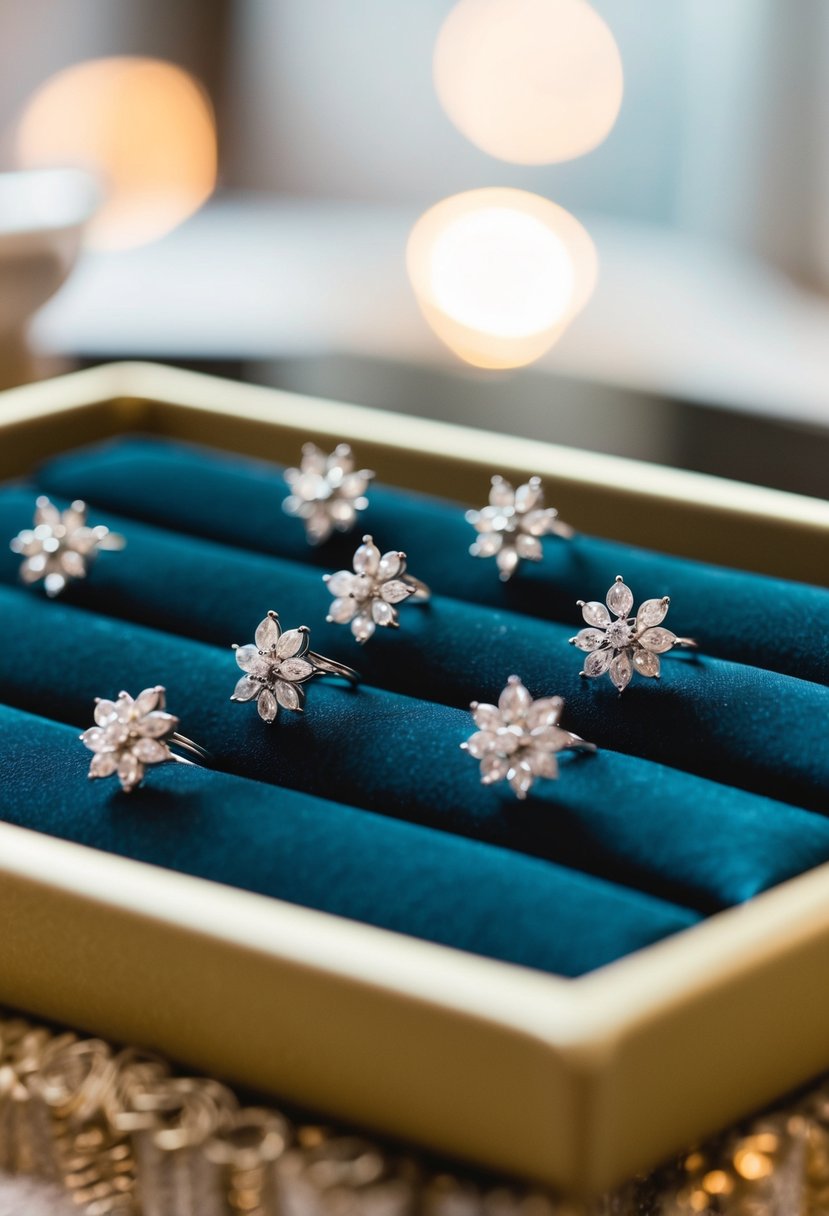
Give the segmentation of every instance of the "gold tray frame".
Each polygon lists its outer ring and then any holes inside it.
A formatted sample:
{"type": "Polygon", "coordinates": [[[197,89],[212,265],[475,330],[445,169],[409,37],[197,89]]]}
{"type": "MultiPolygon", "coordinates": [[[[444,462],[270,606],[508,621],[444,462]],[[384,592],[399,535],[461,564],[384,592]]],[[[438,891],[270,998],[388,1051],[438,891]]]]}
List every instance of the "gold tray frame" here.
{"type": "MultiPolygon", "coordinates": [[[[431,1148],[582,1194],[606,1189],[701,1135],[708,1134],[829,1066],[829,864],[576,982],[563,980],[182,875],[0,823],[0,1001],[117,1039],[144,1043],[190,1065],[431,1148]]],[[[816,582],[814,556],[829,547],[829,504],[693,474],[140,364],[115,364],[10,391],[0,397],[0,478],[18,475],[50,453],[132,429],[179,437],[275,459],[294,460],[302,439],[350,439],[386,481],[478,501],[493,469],[515,476],[536,472],[554,481],[556,506],[585,529],[690,555],[816,582]]]]}

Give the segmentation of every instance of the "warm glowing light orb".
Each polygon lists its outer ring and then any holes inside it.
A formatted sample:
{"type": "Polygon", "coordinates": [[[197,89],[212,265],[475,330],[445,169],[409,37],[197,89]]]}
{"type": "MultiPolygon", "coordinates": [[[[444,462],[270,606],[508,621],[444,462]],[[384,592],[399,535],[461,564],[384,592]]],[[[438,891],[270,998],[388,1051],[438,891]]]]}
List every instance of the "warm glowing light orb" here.
{"type": "Polygon", "coordinates": [[[419,306],[432,329],[445,344],[468,363],[485,368],[519,367],[532,362],[551,347],[593,293],[597,271],[595,247],[583,226],[563,208],[535,194],[508,188],[483,188],[443,199],[419,218],[410,235],[407,251],[408,271],[419,306]]]}
{"type": "Polygon", "coordinates": [[[182,68],[157,60],[133,57],[116,57],[83,62],[69,67],[47,80],[28,101],[16,132],[16,156],[22,167],[78,166],[96,173],[101,179],[105,201],[89,228],[89,244],[101,249],[120,249],[142,245],[163,236],[199,209],[215,188],[217,163],[215,124],[211,104],[201,86],[182,68]]]}
{"type": "Polygon", "coordinates": [[[589,152],[606,138],[618,116],[623,94],[623,71],[618,47],[608,26],[585,0],[460,0],[441,26],[434,52],[433,71],[436,92],[449,118],[472,143],[494,157],[517,164],[542,164],[567,160],[589,152]]]}

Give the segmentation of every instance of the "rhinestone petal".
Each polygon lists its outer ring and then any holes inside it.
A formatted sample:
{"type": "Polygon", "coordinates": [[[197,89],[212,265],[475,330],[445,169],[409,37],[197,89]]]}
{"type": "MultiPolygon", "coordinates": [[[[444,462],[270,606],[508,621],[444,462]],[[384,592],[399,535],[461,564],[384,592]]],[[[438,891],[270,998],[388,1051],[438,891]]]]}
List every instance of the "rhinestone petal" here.
{"type": "Polygon", "coordinates": [[[275,685],[275,694],[279,705],[286,709],[296,711],[300,709],[300,694],[299,689],[290,684],[278,679],[275,685]]]}
{"type": "Polygon", "coordinates": [[[537,561],[541,560],[543,551],[540,542],[536,537],[528,535],[522,533],[516,536],[514,543],[517,552],[520,557],[528,560],[537,561]]]}
{"type": "Polygon", "coordinates": [[[44,588],[46,595],[51,598],[56,596],[66,587],[66,577],[62,574],[51,572],[46,575],[44,582],[44,588]]]}
{"type": "Polygon", "coordinates": [[[383,599],[372,601],[371,609],[372,617],[376,624],[384,627],[392,624],[396,618],[396,614],[394,608],[383,599]]]}
{"type": "Polygon", "coordinates": [[[559,773],[556,755],[535,748],[530,754],[529,761],[534,776],[553,780],[558,778],[559,773]]]}
{"type": "Polygon", "coordinates": [[[609,626],[611,619],[607,609],[604,604],[594,601],[590,601],[582,605],[582,613],[584,621],[589,625],[603,628],[609,626]]]}
{"type": "Polygon", "coordinates": [[[96,703],[93,717],[96,723],[102,726],[106,725],[117,720],[119,715],[119,707],[115,702],[105,699],[101,699],[96,703]]]}
{"type": "Polygon", "coordinates": [[[246,702],[255,698],[260,693],[262,686],[259,682],[251,679],[247,676],[243,676],[237,683],[231,696],[231,700],[241,702],[246,702]]]}
{"type": "Polygon", "coordinates": [[[117,773],[122,786],[128,792],[140,782],[144,775],[144,766],[130,750],[121,754],[117,768],[117,773]]]}
{"type": "Polygon", "coordinates": [[[85,527],[77,529],[72,535],[71,542],[74,549],[80,554],[86,556],[93,552],[98,545],[99,539],[94,529],[85,527]]]}
{"type": "Polygon", "coordinates": [[[392,580],[382,585],[380,590],[383,600],[390,604],[395,604],[403,601],[409,598],[415,591],[415,587],[405,582],[398,580],[392,580]]]}
{"type": "Polygon", "coordinates": [[[341,624],[349,623],[360,608],[357,600],[350,597],[334,599],[329,608],[328,615],[333,622],[341,624]]]}
{"type": "Polygon", "coordinates": [[[366,538],[356,551],[353,560],[353,567],[356,573],[375,575],[378,569],[381,555],[379,550],[370,538],[366,538]]]}
{"type": "Polygon", "coordinates": [[[279,666],[278,675],[280,679],[295,682],[302,682],[312,677],[314,673],[314,666],[305,659],[296,657],[284,660],[279,666]]]}
{"type": "Polygon", "coordinates": [[[303,653],[307,649],[309,642],[309,636],[307,630],[297,629],[291,629],[282,634],[276,645],[276,656],[280,659],[287,659],[303,653]]]}
{"type": "Polygon", "coordinates": [[[518,798],[524,799],[532,786],[534,778],[532,769],[528,761],[522,760],[513,770],[509,776],[509,782],[511,787],[518,798]]]}
{"type": "Polygon", "coordinates": [[[607,594],[606,601],[608,608],[619,617],[628,617],[633,605],[633,592],[622,582],[614,582],[607,594]]]}
{"type": "Polygon", "coordinates": [[[567,748],[570,744],[571,737],[570,733],[554,725],[538,728],[532,732],[532,746],[545,751],[557,752],[567,748]]]}
{"type": "Polygon", "coordinates": [[[481,759],[487,754],[496,749],[496,735],[490,731],[478,731],[471,736],[467,742],[467,749],[472,756],[476,759],[481,759]]]}
{"type": "Polygon", "coordinates": [[[62,570],[68,577],[78,579],[83,578],[86,573],[86,564],[83,557],[79,553],[72,549],[63,549],[59,555],[59,559],[62,570]]]}
{"type": "Polygon", "coordinates": [[[250,672],[256,669],[260,669],[262,665],[262,661],[258,647],[250,644],[236,648],[235,655],[237,665],[244,671],[250,672]]]}
{"type": "Polygon", "coordinates": [[[372,618],[368,612],[362,611],[351,621],[351,629],[352,633],[357,640],[361,642],[365,642],[372,636],[375,631],[376,626],[372,618]]]}
{"type": "Polygon", "coordinates": [[[492,704],[484,703],[479,703],[472,712],[474,721],[477,727],[481,730],[496,731],[501,724],[501,717],[498,708],[492,704]]]}
{"type": "Polygon", "coordinates": [[[516,510],[523,514],[543,505],[543,489],[540,481],[534,479],[530,482],[519,486],[515,493],[515,504],[516,510]]]}
{"type": "Polygon", "coordinates": [[[256,646],[260,651],[267,650],[276,645],[280,638],[281,630],[277,620],[274,617],[268,616],[261,621],[256,630],[255,635],[255,640],[256,646]]]}
{"type": "Polygon", "coordinates": [[[479,534],[478,538],[470,547],[470,552],[472,556],[479,557],[490,557],[495,555],[501,549],[503,542],[503,534],[492,532],[479,534]]]}
{"type": "Polygon", "coordinates": [[[605,634],[601,631],[594,628],[587,628],[580,631],[576,636],[573,643],[580,649],[587,652],[591,652],[597,649],[605,643],[606,639],[605,634]]]}
{"type": "Polygon", "coordinates": [[[404,560],[397,551],[390,551],[382,555],[379,563],[377,573],[380,580],[385,582],[396,577],[404,566],[404,560]]]}
{"type": "Polygon", "coordinates": [[[534,702],[528,711],[526,717],[528,727],[532,730],[542,726],[558,724],[563,708],[564,702],[561,697],[556,696],[548,698],[542,698],[534,702]]]}
{"type": "Polygon", "coordinates": [[[588,655],[585,660],[583,669],[586,675],[592,677],[597,677],[603,674],[607,671],[612,661],[614,652],[610,649],[598,650],[588,655]]]}
{"type": "Polygon", "coordinates": [[[488,753],[481,760],[480,764],[481,780],[483,784],[491,784],[503,779],[509,770],[510,766],[510,760],[495,753],[488,753]]]}
{"type": "Polygon", "coordinates": [[[659,625],[667,614],[669,604],[662,599],[647,599],[641,604],[636,615],[636,626],[638,630],[659,625]]]}
{"type": "Polygon", "coordinates": [[[131,749],[134,755],[144,764],[162,763],[170,759],[171,755],[168,748],[156,738],[143,737],[135,742],[131,749]]]}
{"type": "Polygon", "coordinates": [[[119,761],[119,757],[117,753],[111,752],[100,752],[93,755],[88,772],[89,778],[102,778],[112,775],[118,767],[119,761]]]}
{"type": "Polygon", "coordinates": [[[277,702],[274,693],[269,689],[263,688],[257,702],[257,707],[259,715],[265,722],[272,723],[275,719],[277,715],[277,702]]]}
{"type": "Polygon", "coordinates": [[[26,559],[22,564],[20,570],[20,576],[22,581],[27,584],[32,584],[38,581],[43,575],[46,565],[46,558],[41,552],[26,559]]]}
{"type": "Polygon", "coordinates": [[[637,639],[639,643],[643,648],[656,654],[660,654],[670,650],[676,640],[676,635],[666,629],[658,627],[645,630],[637,639]]]}
{"type": "Polygon", "coordinates": [[[530,694],[520,681],[510,681],[499,696],[498,707],[505,722],[510,723],[523,719],[532,702],[530,694]]]}
{"type": "Polygon", "coordinates": [[[627,651],[622,651],[613,660],[610,665],[609,670],[610,678],[620,692],[627,686],[631,679],[633,670],[630,657],[627,651]]]}
{"type": "Polygon", "coordinates": [[[512,755],[517,751],[521,743],[521,737],[523,733],[522,728],[518,726],[502,727],[497,730],[495,737],[496,741],[496,747],[499,753],[505,755],[512,755]]]}
{"type": "Polygon", "coordinates": [[[511,483],[505,479],[499,476],[492,477],[491,488],[489,494],[489,504],[496,507],[507,506],[512,506],[514,502],[514,492],[511,483]]]}
{"type": "Polygon", "coordinates": [[[341,570],[333,574],[329,577],[326,584],[329,591],[334,597],[345,597],[350,595],[354,580],[354,575],[351,571],[341,570]]]}
{"type": "Polygon", "coordinates": [[[636,669],[643,676],[654,678],[659,677],[661,665],[658,655],[644,650],[637,650],[634,655],[633,662],[636,669]]]}
{"type": "Polygon", "coordinates": [[[80,737],[85,747],[94,752],[113,751],[114,747],[108,740],[105,730],[100,727],[91,727],[84,732],[80,737]]]}
{"type": "Polygon", "coordinates": [[[518,566],[519,556],[515,548],[511,546],[502,547],[496,556],[496,561],[500,574],[501,580],[506,581],[512,575],[518,566]]]}
{"type": "Polygon", "coordinates": [[[154,687],[143,690],[135,700],[134,708],[136,713],[142,716],[159,708],[164,708],[164,690],[159,687],[154,687]]]}
{"type": "Polygon", "coordinates": [[[180,723],[178,718],[166,712],[155,711],[148,714],[136,723],[136,730],[141,736],[158,738],[175,731],[180,723]]]}

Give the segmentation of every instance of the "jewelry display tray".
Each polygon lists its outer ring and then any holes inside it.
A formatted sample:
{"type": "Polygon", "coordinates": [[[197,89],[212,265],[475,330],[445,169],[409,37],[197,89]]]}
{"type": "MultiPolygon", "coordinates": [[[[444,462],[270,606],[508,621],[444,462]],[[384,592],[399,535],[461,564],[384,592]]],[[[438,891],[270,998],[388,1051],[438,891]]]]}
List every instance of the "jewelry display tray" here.
{"type": "MultiPolygon", "coordinates": [[[[829,863],[577,980],[563,979],[116,856],[3,823],[0,832],[0,1002],[165,1053],[185,1064],[430,1148],[583,1194],[604,1189],[792,1088],[829,1065],[829,863]]],[[[694,474],[140,364],[117,364],[10,391],[0,396],[0,480],[22,476],[45,457],[129,432],[167,437],[291,464],[305,440],[354,443],[359,462],[382,470],[383,481],[476,505],[493,471],[515,479],[540,474],[562,516],[585,531],[671,553],[815,584],[829,580],[829,504],[694,474]]]]}

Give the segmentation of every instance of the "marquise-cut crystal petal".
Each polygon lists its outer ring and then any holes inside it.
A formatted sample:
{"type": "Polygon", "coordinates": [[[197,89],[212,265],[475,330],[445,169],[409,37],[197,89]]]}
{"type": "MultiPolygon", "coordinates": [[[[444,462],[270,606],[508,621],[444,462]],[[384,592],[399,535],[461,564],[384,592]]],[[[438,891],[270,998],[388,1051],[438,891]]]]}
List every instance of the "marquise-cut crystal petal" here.
{"type": "Polygon", "coordinates": [[[61,523],[61,513],[50,501],[47,496],[40,496],[36,499],[35,524],[39,526],[44,525],[53,528],[61,523]]]}
{"type": "Polygon", "coordinates": [[[472,756],[476,759],[481,759],[487,754],[496,749],[496,737],[494,733],[490,731],[479,731],[470,736],[467,742],[467,749],[472,756]]]}
{"type": "Polygon", "coordinates": [[[627,617],[633,605],[633,592],[622,582],[614,582],[607,594],[606,602],[609,609],[616,615],[620,617],[627,617]]]}
{"type": "Polygon", "coordinates": [[[543,502],[543,490],[539,481],[520,485],[515,492],[515,506],[517,511],[523,514],[540,506],[543,502]]]}
{"type": "Polygon", "coordinates": [[[398,551],[390,551],[382,555],[379,563],[377,573],[380,580],[384,582],[388,580],[393,579],[399,574],[404,564],[403,559],[398,551]]]}
{"type": "Polygon", "coordinates": [[[284,660],[280,665],[278,671],[279,678],[285,680],[293,682],[301,682],[310,678],[314,674],[314,669],[313,665],[303,658],[296,657],[284,660]]]}
{"type": "Polygon", "coordinates": [[[81,740],[85,747],[95,752],[108,751],[114,750],[107,737],[105,730],[100,727],[91,727],[81,734],[81,740]]]}
{"type": "Polygon", "coordinates": [[[352,619],[359,609],[359,605],[356,599],[349,597],[334,599],[329,608],[328,614],[331,620],[336,623],[343,624],[347,623],[352,619]]]}
{"type": "Polygon", "coordinates": [[[364,600],[368,598],[373,594],[374,588],[374,578],[366,573],[353,576],[352,590],[350,594],[354,596],[357,600],[364,600]]]}
{"type": "Polygon", "coordinates": [[[345,597],[350,595],[354,579],[354,575],[351,571],[345,570],[340,570],[330,576],[326,584],[329,591],[334,597],[345,597]]]}
{"type": "Polygon", "coordinates": [[[375,631],[376,625],[369,613],[362,611],[351,621],[351,629],[352,633],[357,640],[361,642],[365,642],[372,636],[375,631]]]}
{"type": "Polygon", "coordinates": [[[613,652],[610,648],[596,651],[588,655],[584,663],[584,669],[585,674],[591,677],[596,677],[602,675],[607,670],[613,658],[613,652]]]}
{"type": "Polygon", "coordinates": [[[371,610],[372,616],[376,624],[384,627],[392,624],[396,616],[394,608],[383,599],[376,599],[372,601],[371,610]]]}
{"type": "Polygon", "coordinates": [[[244,671],[250,671],[261,662],[258,646],[248,644],[237,648],[235,652],[236,661],[239,667],[244,671]]]}
{"type": "Polygon", "coordinates": [[[479,703],[472,712],[474,721],[477,727],[481,730],[496,731],[501,724],[501,717],[497,707],[488,703],[479,703]]]}
{"type": "Polygon", "coordinates": [[[501,549],[503,542],[503,534],[493,532],[479,534],[478,538],[470,547],[470,552],[472,556],[479,557],[490,557],[495,555],[501,549]]]}
{"type": "Polygon", "coordinates": [[[488,753],[481,759],[480,766],[482,784],[491,784],[503,779],[509,770],[510,766],[510,759],[495,753],[488,753]]]}
{"type": "Polygon", "coordinates": [[[415,587],[401,580],[392,580],[383,584],[380,589],[383,600],[390,604],[395,604],[404,601],[414,594],[415,587]]]}
{"type": "Polygon", "coordinates": [[[633,660],[636,670],[643,676],[654,678],[659,676],[660,672],[660,660],[657,654],[642,650],[636,650],[633,660]]]}
{"type": "Polygon", "coordinates": [[[131,789],[140,782],[144,774],[144,766],[130,750],[121,754],[118,762],[117,771],[120,782],[125,790],[131,789]]]}
{"type": "Polygon", "coordinates": [[[134,707],[136,713],[140,716],[163,707],[164,696],[163,691],[160,687],[154,687],[143,690],[135,700],[134,707]]]}
{"type": "Polygon", "coordinates": [[[104,699],[100,699],[95,706],[94,715],[94,719],[96,723],[103,726],[118,719],[118,707],[116,703],[110,700],[104,699]]]}
{"type": "Polygon", "coordinates": [[[557,752],[569,746],[571,741],[570,733],[554,725],[538,728],[532,731],[532,747],[553,752],[557,752]]]}
{"type": "Polygon", "coordinates": [[[281,633],[281,629],[277,621],[274,617],[268,616],[261,621],[256,630],[255,635],[255,642],[258,650],[267,650],[276,645],[280,638],[281,633]]]}
{"type": "Polygon", "coordinates": [[[505,479],[500,477],[493,477],[489,494],[489,504],[497,507],[512,506],[514,501],[514,492],[511,483],[505,479]]]}
{"type": "Polygon", "coordinates": [[[278,702],[283,708],[296,711],[300,708],[300,694],[298,689],[291,684],[278,679],[275,685],[275,692],[278,702]]]}
{"type": "Polygon", "coordinates": [[[610,676],[612,681],[619,691],[622,691],[630,681],[632,674],[632,666],[630,658],[627,652],[623,651],[614,658],[610,665],[609,670],[610,676]]]}
{"type": "Polygon", "coordinates": [[[498,707],[506,723],[510,723],[523,718],[532,703],[531,695],[521,682],[509,682],[500,695],[498,703],[498,707]]]}
{"type": "Polygon", "coordinates": [[[78,579],[84,577],[86,573],[86,564],[84,559],[81,554],[72,549],[63,549],[59,555],[59,560],[62,571],[69,577],[78,579]]]}
{"type": "Polygon", "coordinates": [[[641,604],[636,615],[636,629],[642,629],[658,625],[661,623],[667,613],[669,605],[664,599],[647,599],[641,604]]]}
{"type": "Polygon", "coordinates": [[[363,495],[368,486],[370,478],[367,474],[368,470],[346,475],[343,479],[340,488],[340,492],[347,498],[354,499],[363,495]]]}
{"type": "Polygon", "coordinates": [[[66,577],[62,574],[55,572],[46,573],[44,580],[44,589],[46,593],[50,598],[58,595],[66,587],[66,577]]]}
{"type": "Polygon", "coordinates": [[[259,716],[265,721],[270,723],[275,720],[277,713],[277,702],[274,693],[269,689],[263,688],[257,701],[257,705],[259,716]]]}
{"type": "Polygon", "coordinates": [[[283,633],[276,645],[276,656],[280,659],[287,659],[303,653],[307,649],[309,636],[307,630],[301,629],[292,629],[283,633]]]}
{"type": "Polygon", "coordinates": [[[109,752],[98,752],[92,758],[88,774],[92,778],[102,778],[112,775],[118,767],[119,761],[119,757],[117,753],[111,751],[109,752]]]}
{"type": "Polygon", "coordinates": [[[558,696],[544,698],[534,701],[527,713],[526,718],[527,724],[530,730],[543,726],[557,724],[563,710],[564,702],[562,698],[558,696]]]}
{"type": "Polygon", "coordinates": [[[242,702],[246,702],[255,698],[262,689],[262,685],[258,682],[245,675],[237,683],[231,696],[231,700],[242,702]]]}
{"type": "Polygon", "coordinates": [[[366,540],[359,546],[354,555],[353,562],[353,567],[356,573],[373,575],[377,572],[381,556],[378,547],[369,540],[366,540]]]}
{"type": "Polygon", "coordinates": [[[582,612],[583,618],[588,625],[596,626],[601,628],[606,627],[610,624],[611,618],[605,605],[595,601],[591,601],[582,605],[582,612]]]}
{"type": "Polygon", "coordinates": [[[331,501],[328,505],[328,510],[339,531],[348,531],[356,519],[356,513],[354,505],[349,500],[337,498],[331,501]]]}
{"type": "Polygon", "coordinates": [[[517,535],[514,542],[516,551],[521,558],[529,560],[538,561],[542,559],[542,549],[540,541],[534,536],[527,535],[522,533],[517,535]]]}
{"type": "Polygon", "coordinates": [[[135,723],[135,728],[141,736],[158,738],[175,731],[179,724],[178,718],[171,714],[160,711],[153,711],[135,723]]]}
{"type": "Polygon", "coordinates": [[[532,769],[528,761],[522,760],[513,770],[509,776],[509,783],[515,794],[520,798],[524,798],[532,786],[534,778],[532,769]]]}
{"type": "Polygon", "coordinates": [[[513,726],[501,727],[496,731],[496,750],[501,754],[508,755],[512,755],[519,749],[523,732],[520,726],[514,725],[513,726]]]}
{"type": "Polygon", "coordinates": [[[557,758],[554,754],[536,749],[530,753],[529,761],[532,771],[535,776],[553,780],[557,778],[559,774],[557,758]]]}
{"type": "Polygon", "coordinates": [[[131,748],[132,752],[142,763],[149,764],[160,763],[170,759],[170,753],[168,748],[156,738],[143,737],[137,740],[131,748]]]}
{"type": "Polygon", "coordinates": [[[496,556],[496,562],[502,578],[504,580],[508,579],[518,566],[519,556],[516,550],[511,545],[507,547],[502,547],[496,556]]]}
{"type": "Polygon", "coordinates": [[[605,634],[600,630],[593,628],[587,628],[582,630],[575,636],[575,645],[580,649],[587,652],[591,652],[597,649],[605,643],[605,634]]]}
{"type": "Polygon", "coordinates": [[[656,627],[645,630],[637,639],[640,645],[647,650],[657,654],[663,653],[671,649],[676,640],[676,635],[664,628],[656,627]]]}

